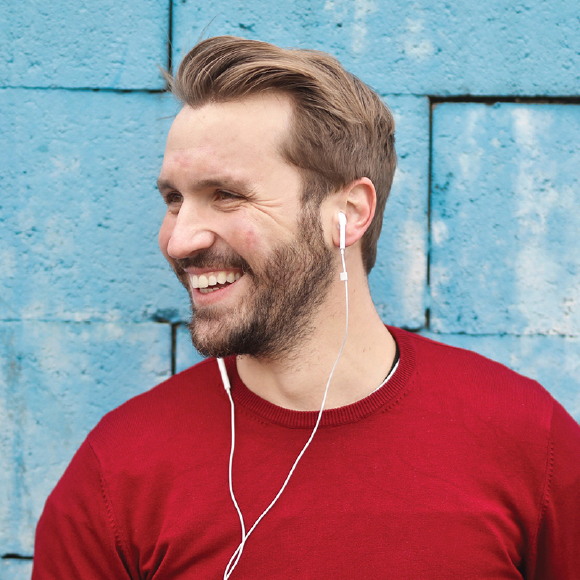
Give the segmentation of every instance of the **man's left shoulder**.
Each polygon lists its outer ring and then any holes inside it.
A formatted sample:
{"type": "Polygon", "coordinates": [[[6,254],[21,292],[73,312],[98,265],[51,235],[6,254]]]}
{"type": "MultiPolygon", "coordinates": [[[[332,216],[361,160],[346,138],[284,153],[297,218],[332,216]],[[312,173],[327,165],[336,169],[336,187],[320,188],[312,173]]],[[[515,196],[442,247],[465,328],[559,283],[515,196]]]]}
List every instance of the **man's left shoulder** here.
{"type": "Polygon", "coordinates": [[[442,343],[414,333],[408,333],[414,345],[416,360],[416,373],[423,386],[445,397],[449,405],[470,409],[477,415],[493,416],[527,425],[543,426],[548,429],[551,421],[555,401],[548,391],[536,381],[520,374],[500,363],[472,351],[442,343]]]}

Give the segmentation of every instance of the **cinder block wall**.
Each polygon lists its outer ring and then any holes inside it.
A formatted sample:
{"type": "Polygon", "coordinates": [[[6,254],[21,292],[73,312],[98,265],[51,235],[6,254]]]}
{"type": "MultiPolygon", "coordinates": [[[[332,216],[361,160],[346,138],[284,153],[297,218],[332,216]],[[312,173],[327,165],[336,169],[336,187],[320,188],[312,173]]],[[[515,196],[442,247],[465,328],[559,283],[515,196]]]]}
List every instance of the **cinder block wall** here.
{"type": "Polygon", "coordinates": [[[182,323],[188,316],[188,299],[158,252],[156,234],[164,209],[155,187],[167,130],[177,107],[165,94],[158,68],[174,65],[201,35],[228,34],[329,51],[383,96],[396,115],[399,168],[386,213],[378,263],[371,277],[372,293],[384,321],[482,353],[540,381],[580,420],[580,147],[580,12],[576,0],[470,1],[334,0],[240,1],[144,0],[77,2],[70,0],[31,0],[0,5],[0,185],[0,578],[29,578],[35,525],[45,499],[84,437],[105,412],[197,361],[182,323]]]}

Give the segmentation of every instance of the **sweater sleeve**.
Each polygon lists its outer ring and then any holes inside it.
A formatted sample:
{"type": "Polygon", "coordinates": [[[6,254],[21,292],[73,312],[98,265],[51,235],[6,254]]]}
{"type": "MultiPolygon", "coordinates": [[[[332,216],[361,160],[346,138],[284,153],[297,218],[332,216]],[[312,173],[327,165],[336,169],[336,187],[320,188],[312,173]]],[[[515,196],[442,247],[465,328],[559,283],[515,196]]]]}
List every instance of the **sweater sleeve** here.
{"type": "Polygon", "coordinates": [[[580,427],[567,413],[559,403],[554,402],[547,472],[546,486],[537,535],[536,547],[530,568],[533,572],[529,577],[535,580],[549,580],[553,579],[580,580],[580,427]]]}
{"type": "Polygon", "coordinates": [[[126,550],[116,524],[105,481],[102,475],[99,462],[89,443],[85,441],[76,454],[59,482],[49,497],[37,526],[35,545],[32,580],[67,579],[100,580],[104,578],[119,579],[137,577],[131,574],[126,550]]]}

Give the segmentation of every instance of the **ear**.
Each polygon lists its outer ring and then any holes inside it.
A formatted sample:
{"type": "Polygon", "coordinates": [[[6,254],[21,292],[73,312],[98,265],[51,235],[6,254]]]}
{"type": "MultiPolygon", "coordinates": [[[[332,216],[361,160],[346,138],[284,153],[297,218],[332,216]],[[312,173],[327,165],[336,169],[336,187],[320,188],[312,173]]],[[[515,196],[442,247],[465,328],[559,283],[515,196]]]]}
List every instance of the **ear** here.
{"type": "Polygon", "coordinates": [[[376,190],[371,180],[365,177],[354,181],[348,185],[337,195],[336,200],[338,206],[334,212],[332,236],[334,245],[339,247],[340,239],[340,230],[339,225],[338,212],[341,211],[345,213],[347,219],[345,236],[346,248],[352,245],[360,240],[370,225],[374,216],[376,207],[376,190]]]}

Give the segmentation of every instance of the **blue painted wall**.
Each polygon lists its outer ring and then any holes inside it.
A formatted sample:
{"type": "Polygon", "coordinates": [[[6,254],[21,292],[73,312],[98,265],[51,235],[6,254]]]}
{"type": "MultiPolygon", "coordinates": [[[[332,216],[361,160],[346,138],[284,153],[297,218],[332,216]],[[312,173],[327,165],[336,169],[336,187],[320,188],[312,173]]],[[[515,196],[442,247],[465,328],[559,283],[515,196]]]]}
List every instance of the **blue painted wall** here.
{"type": "MultiPolygon", "coordinates": [[[[384,321],[478,351],[539,380],[580,420],[580,156],[580,9],[576,0],[415,1],[389,0],[292,0],[274,5],[266,1],[141,0],[113,1],[36,0],[0,4],[0,186],[0,554],[32,555],[34,527],[46,497],[82,440],[103,413],[197,360],[182,323],[188,317],[188,300],[157,249],[156,234],[164,209],[155,188],[166,133],[177,105],[165,95],[158,66],[167,66],[169,53],[175,64],[201,35],[231,34],[331,52],[384,97],[396,116],[399,168],[386,213],[377,266],[370,277],[373,296],[384,321]]],[[[27,578],[30,573],[30,560],[0,559],[0,578],[27,578]]]]}

